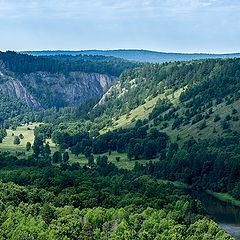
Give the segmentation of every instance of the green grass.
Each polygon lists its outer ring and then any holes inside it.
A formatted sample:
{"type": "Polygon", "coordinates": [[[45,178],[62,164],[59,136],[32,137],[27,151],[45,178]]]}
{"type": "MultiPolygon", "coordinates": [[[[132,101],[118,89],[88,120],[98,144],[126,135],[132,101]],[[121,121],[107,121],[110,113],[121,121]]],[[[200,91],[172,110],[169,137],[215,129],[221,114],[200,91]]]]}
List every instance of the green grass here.
{"type": "Polygon", "coordinates": [[[152,99],[148,101],[144,104],[134,109],[127,114],[120,116],[118,120],[115,121],[111,127],[105,128],[100,131],[101,134],[103,134],[110,130],[114,130],[123,127],[131,127],[137,119],[138,120],[142,120],[148,118],[149,115],[152,111],[158,100],[166,98],[170,100],[173,104],[177,104],[179,100],[179,97],[184,90],[185,89],[181,88],[174,93],[167,96],[165,94],[161,94],[152,99]]]}
{"type": "Polygon", "coordinates": [[[34,128],[38,126],[39,126],[40,123],[34,123],[33,125],[23,126],[18,126],[16,130],[12,130],[8,129],[7,132],[7,137],[4,138],[3,143],[0,144],[0,151],[5,152],[9,152],[12,154],[16,154],[16,152],[26,152],[27,156],[32,154],[32,151],[27,152],[26,151],[26,143],[29,142],[32,144],[33,144],[34,140],[34,128]],[[20,136],[18,135],[23,134],[24,138],[25,139],[21,139],[21,143],[18,145],[13,144],[15,136],[20,136]]]}
{"type": "MultiPolygon", "coordinates": [[[[107,156],[109,161],[113,163],[119,168],[127,169],[130,170],[134,168],[136,162],[137,162],[144,165],[150,161],[150,160],[143,160],[145,159],[138,160],[134,160],[130,161],[127,157],[126,153],[121,153],[113,152],[109,155],[108,153],[102,154],[96,154],[94,155],[94,159],[96,160],[98,156],[103,156],[103,155],[107,156]],[[116,157],[120,157],[120,161],[118,162],[117,163],[116,157]]],[[[69,152],[70,159],[70,163],[72,163],[77,162],[81,164],[79,165],[83,165],[87,164],[87,161],[84,155],[79,155],[78,157],[70,153],[69,152]]],[[[152,160],[154,162],[158,161],[158,158],[152,160]]]]}
{"type": "MultiPolygon", "coordinates": [[[[228,105],[227,106],[225,101],[220,104],[212,107],[213,112],[208,119],[205,119],[207,127],[201,130],[200,131],[199,127],[203,122],[205,120],[202,120],[197,123],[192,125],[191,123],[184,126],[182,125],[177,129],[172,130],[173,119],[167,122],[169,126],[163,130],[162,124],[156,126],[159,130],[167,133],[172,141],[176,141],[179,135],[180,137],[179,144],[181,145],[185,140],[192,137],[196,139],[210,139],[222,136],[223,134],[227,136],[228,132],[223,130],[221,122],[225,119],[226,115],[232,115],[232,109],[237,109],[238,113],[234,115],[240,117],[240,100],[238,100],[228,105]],[[216,115],[220,115],[221,120],[217,122],[213,122],[216,115]]],[[[148,118],[158,100],[166,98],[165,94],[161,94],[148,101],[144,104],[134,109],[129,113],[121,116],[117,120],[113,120],[112,126],[104,128],[99,132],[102,134],[106,133],[109,130],[114,130],[120,128],[126,128],[134,126],[136,120],[148,118]]],[[[178,90],[174,93],[174,97],[171,93],[166,97],[175,105],[179,104],[180,108],[177,112],[180,117],[186,110],[185,106],[179,102],[179,97],[186,87],[178,90]]],[[[234,131],[240,131],[240,121],[234,121],[230,120],[230,129],[234,131]]],[[[204,112],[202,113],[207,115],[208,109],[204,112]]],[[[153,121],[150,121],[149,125],[153,124],[153,121]]],[[[193,120],[190,118],[190,122],[193,120]]],[[[161,114],[164,115],[165,113],[161,114]]]]}
{"type": "MultiPolygon", "coordinates": [[[[33,123],[32,125],[22,126],[17,127],[17,129],[15,130],[8,129],[7,132],[7,136],[3,139],[3,143],[0,143],[0,151],[5,152],[10,152],[10,154],[15,155],[16,155],[16,152],[25,152],[25,156],[29,156],[33,154],[32,148],[28,153],[26,150],[26,146],[27,142],[30,142],[32,146],[34,142],[34,131],[35,127],[37,127],[42,123],[33,123]],[[23,134],[24,138],[25,139],[21,139],[21,143],[18,145],[13,144],[15,136],[20,136],[18,135],[23,134]]],[[[56,145],[53,143],[51,139],[48,139],[47,142],[49,142],[52,153],[56,151],[57,149],[56,145]]]]}
{"type": "MultiPolygon", "coordinates": [[[[9,153],[16,156],[16,152],[24,152],[26,155],[21,157],[27,157],[29,156],[33,153],[31,149],[28,153],[26,150],[26,143],[29,142],[33,145],[34,139],[34,128],[40,125],[40,123],[35,123],[35,124],[27,126],[20,126],[15,130],[7,130],[7,136],[0,145],[0,151],[5,152],[11,152],[9,153]],[[19,145],[15,145],[13,142],[14,142],[14,137],[16,136],[20,136],[18,135],[23,134],[24,138],[19,145]]],[[[105,155],[107,156],[110,162],[114,163],[117,167],[126,169],[130,170],[133,169],[136,161],[132,161],[128,160],[126,153],[121,153],[113,152],[109,155],[108,153],[104,154],[102,154],[99,156],[105,155]],[[116,157],[120,157],[120,161],[118,162],[117,163],[116,157]]],[[[78,162],[82,166],[86,164],[87,164],[87,160],[84,155],[74,156],[76,155],[72,154],[68,149],[69,157],[70,157],[69,162],[71,163],[78,162]]],[[[59,149],[52,141],[51,139],[47,139],[46,142],[50,143],[51,152],[52,154],[59,149]]],[[[136,160],[141,164],[145,164],[150,161],[148,160],[136,160]]],[[[99,155],[94,155],[94,159],[96,160],[99,155]]],[[[156,161],[159,159],[155,159],[151,161],[156,161]]]]}
{"type": "MultiPolygon", "coordinates": [[[[172,123],[173,122],[169,122],[169,127],[163,130],[170,136],[170,137],[174,142],[179,134],[180,138],[181,136],[180,144],[182,139],[183,141],[188,138],[192,137],[196,139],[211,139],[213,138],[222,136],[222,134],[227,134],[227,130],[225,133],[223,130],[221,124],[222,120],[224,120],[227,114],[232,115],[232,109],[235,109],[239,112],[234,116],[238,116],[240,119],[240,100],[238,100],[233,103],[227,106],[225,102],[224,102],[216,106],[212,106],[213,112],[209,118],[205,120],[207,125],[206,129],[199,130],[199,127],[204,120],[192,125],[191,123],[187,125],[183,126],[182,126],[178,129],[174,129],[173,131],[171,127],[172,123]],[[216,115],[219,115],[221,118],[221,120],[217,122],[213,122],[216,115]]],[[[235,121],[235,122],[231,120],[230,122],[230,126],[231,130],[239,131],[240,129],[240,121],[235,121]]],[[[181,115],[181,112],[179,112],[179,115],[181,115]]]]}
{"type": "Polygon", "coordinates": [[[221,193],[213,192],[209,190],[205,191],[210,195],[221,201],[229,203],[235,206],[240,207],[240,200],[238,200],[231,196],[230,194],[226,193],[221,193]]]}

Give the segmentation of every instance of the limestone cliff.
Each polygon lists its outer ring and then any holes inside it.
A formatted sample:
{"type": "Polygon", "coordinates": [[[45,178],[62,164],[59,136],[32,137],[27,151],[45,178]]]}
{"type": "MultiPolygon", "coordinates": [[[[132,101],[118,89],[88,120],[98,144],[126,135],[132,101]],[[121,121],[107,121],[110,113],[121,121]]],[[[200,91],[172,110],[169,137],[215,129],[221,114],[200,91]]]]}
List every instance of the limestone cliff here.
{"type": "Polygon", "coordinates": [[[0,70],[0,92],[1,92],[11,97],[19,99],[28,106],[38,110],[42,108],[70,106],[76,106],[81,104],[91,98],[101,95],[113,81],[115,77],[107,75],[95,73],[72,72],[65,74],[51,74],[47,72],[38,72],[27,74],[18,75],[11,72],[0,70]]]}

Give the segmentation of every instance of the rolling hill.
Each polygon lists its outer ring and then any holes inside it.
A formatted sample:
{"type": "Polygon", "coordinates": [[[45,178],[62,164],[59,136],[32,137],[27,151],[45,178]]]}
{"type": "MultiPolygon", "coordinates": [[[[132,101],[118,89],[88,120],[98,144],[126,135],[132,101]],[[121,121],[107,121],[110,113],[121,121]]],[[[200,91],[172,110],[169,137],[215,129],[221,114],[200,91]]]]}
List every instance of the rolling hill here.
{"type": "Polygon", "coordinates": [[[170,62],[179,61],[186,61],[203,59],[226,58],[235,58],[240,57],[240,53],[226,54],[214,54],[196,53],[192,53],[188,54],[184,53],[170,53],[153,51],[143,50],[131,50],[125,49],[123,50],[93,50],[71,51],[33,51],[29,51],[21,52],[28,54],[36,56],[55,56],[68,55],[73,56],[84,55],[103,56],[120,58],[131,61],[147,62],[156,63],[170,62]]]}
{"type": "Polygon", "coordinates": [[[201,60],[189,62],[148,65],[134,70],[130,70],[124,73],[120,77],[103,96],[99,103],[91,112],[94,117],[99,115],[99,118],[106,119],[108,123],[105,128],[101,129],[102,133],[115,129],[134,126],[137,120],[146,120],[147,124],[167,133],[176,140],[178,136],[182,136],[182,140],[192,137],[199,139],[218,137],[224,134],[231,134],[231,131],[240,131],[239,118],[240,107],[239,102],[240,87],[239,83],[240,77],[240,59],[221,59],[219,60],[201,60]]]}

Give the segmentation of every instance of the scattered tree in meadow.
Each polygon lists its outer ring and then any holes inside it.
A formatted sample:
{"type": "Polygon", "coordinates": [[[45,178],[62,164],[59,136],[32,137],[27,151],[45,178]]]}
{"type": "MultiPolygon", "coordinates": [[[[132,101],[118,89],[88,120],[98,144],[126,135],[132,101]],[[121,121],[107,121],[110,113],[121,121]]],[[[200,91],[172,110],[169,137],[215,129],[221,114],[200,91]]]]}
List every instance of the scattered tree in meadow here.
{"type": "Polygon", "coordinates": [[[30,151],[31,147],[31,143],[29,142],[27,142],[26,147],[26,151],[30,151]]]}
{"type": "Polygon", "coordinates": [[[54,163],[58,163],[62,162],[62,155],[60,151],[56,151],[56,153],[55,151],[52,157],[53,164],[54,163]]]}
{"type": "Polygon", "coordinates": [[[19,145],[21,142],[20,138],[17,136],[14,137],[14,142],[12,142],[16,145],[19,145]]]}
{"type": "Polygon", "coordinates": [[[68,162],[69,158],[69,153],[68,152],[64,152],[63,155],[63,162],[66,163],[68,162]]]}
{"type": "Polygon", "coordinates": [[[19,133],[19,138],[22,139],[24,139],[24,135],[21,133],[20,135],[19,133]]]}

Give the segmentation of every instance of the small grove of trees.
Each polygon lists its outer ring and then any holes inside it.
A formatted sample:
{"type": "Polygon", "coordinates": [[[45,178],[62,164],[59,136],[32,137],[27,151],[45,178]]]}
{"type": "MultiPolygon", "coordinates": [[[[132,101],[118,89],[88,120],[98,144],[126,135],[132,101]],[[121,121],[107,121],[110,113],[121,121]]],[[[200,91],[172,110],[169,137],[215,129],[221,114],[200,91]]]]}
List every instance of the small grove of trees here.
{"type": "Polygon", "coordinates": [[[53,131],[52,137],[54,142],[59,145],[61,150],[70,149],[71,152],[77,156],[80,154],[84,154],[86,158],[92,161],[91,154],[98,154],[109,153],[116,151],[119,153],[127,153],[129,159],[135,159],[135,160],[143,158],[148,159],[152,159],[156,157],[158,153],[166,149],[169,138],[166,133],[161,132],[153,127],[150,131],[143,121],[139,120],[134,128],[128,129],[121,129],[114,131],[110,131],[103,135],[93,138],[86,132],[73,132],[69,133],[64,130],[61,131],[60,129],[53,131]]]}
{"type": "Polygon", "coordinates": [[[52,157],[53,164],[54,163],[58,163],[62,162],[62,155],[60,151],[56,151],[56,153],[55,151],[52,157]]]}
{"type": "Polygon", "coordinates": [[[24,139],[24,135],[21,133],[20,135],[19,133],[19,138],[22,139],[24,139]]]}
{"type": "Polygon", "coordinates": [[[34,156],[38,157],[40,155],[46,157],[44,158],[49,158],[51,154],[51,151],[50,146],[48,142],[46,144],[45,142],[42,135],[35,135],[35,138],[34,143],[32,147],[34,155],[34,156]]]}
{"type": "Polygon", "coordinates": [[[59,151],[55,151],[52,157],[53,164],[54,163],[60,163],[64,162],[62,163],[67,163],[69,160],[69,154],[68,152],[64,152],[63,154],[59,151]]]}
{"type": "Polygon", "coordinates": [[[20,138],[17,136],[15,136],[14,139],[13,143],[16,145],[19,145],[21,142],[20,138]]]}
{"type": "Polygon", "coordinates": [[[29,142],[27,142],[26,147],[26,151],[30,151],[31,147],[31,143],[29,142]]]}

